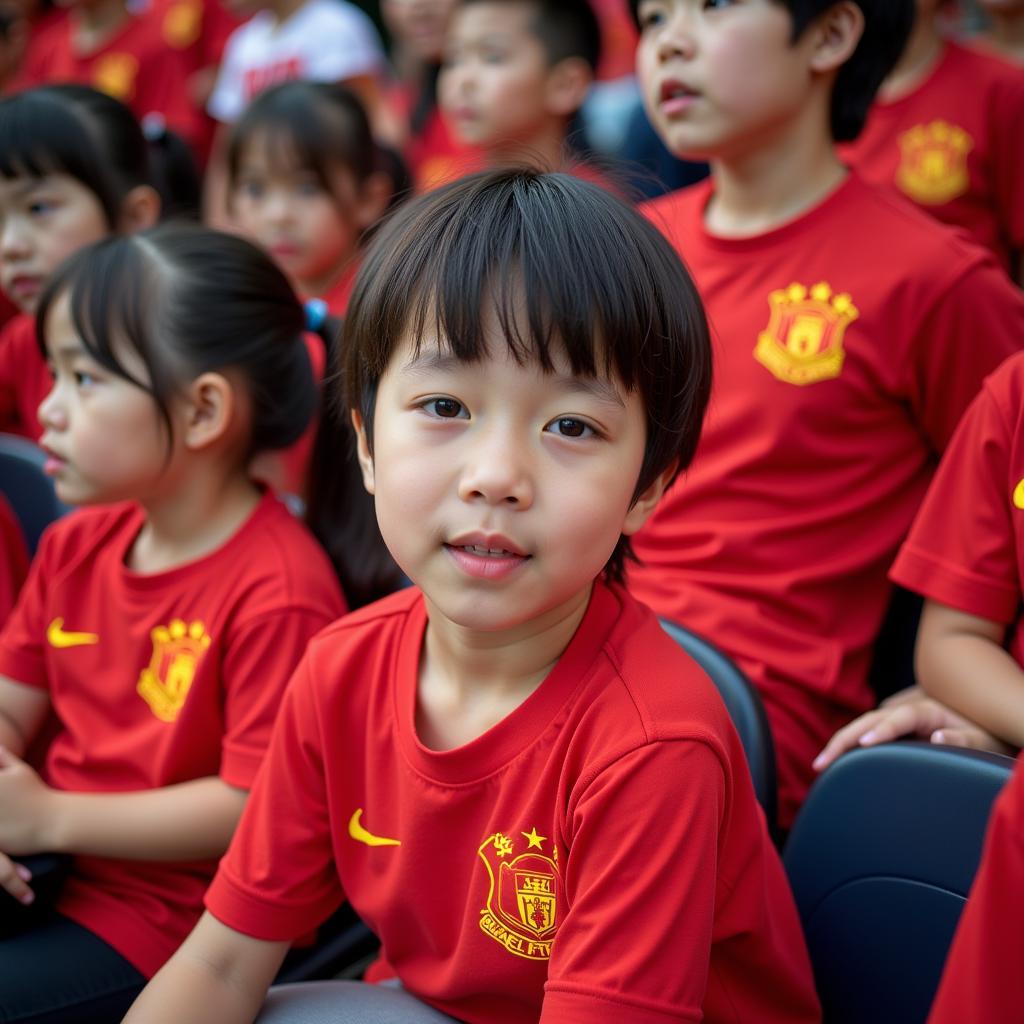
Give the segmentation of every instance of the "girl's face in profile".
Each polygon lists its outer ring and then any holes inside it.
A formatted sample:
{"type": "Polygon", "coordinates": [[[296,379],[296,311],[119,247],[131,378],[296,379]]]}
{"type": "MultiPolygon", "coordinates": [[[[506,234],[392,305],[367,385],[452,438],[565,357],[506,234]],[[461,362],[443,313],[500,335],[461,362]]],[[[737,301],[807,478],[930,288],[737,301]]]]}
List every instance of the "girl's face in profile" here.
{"type": "Polygon", "coordinates": [[[96,196],[80,182],[69,175],[57,173],[40,177],[0,178],[0,286],[24,313],[34,313],[41,292],[51,274],[67,258],[84,246],[103,238],[111,232],[102,207],[96,196]]]}

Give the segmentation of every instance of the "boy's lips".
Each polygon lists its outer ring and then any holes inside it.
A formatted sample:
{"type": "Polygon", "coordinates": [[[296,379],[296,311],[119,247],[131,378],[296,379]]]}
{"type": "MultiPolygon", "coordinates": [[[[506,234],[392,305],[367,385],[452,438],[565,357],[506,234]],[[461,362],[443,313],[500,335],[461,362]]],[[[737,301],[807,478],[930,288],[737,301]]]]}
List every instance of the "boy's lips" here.
{"type": "Polygon", "coordinates": [[[513,541],[500,534],[474,533],[459,536],[443,545],[460,569],[468,575],[478,578],[492,580],[507,577],[532,557],[513,541]]]}
{"type": "Polygon", "coordinates": [[[699,96],[698,91],[677,79],[667,79],[662,82],[658,92],[658,106],[661,111],[668,116],[672,116],[684,112],[690,108],[699,96]]]}
{"type": "Polygon", "coordinates": [[[12,299],[29,298],[38,294],[42,287],[42,278],[38,276],[25,274],[13,275],[5,284],[4,290],[12,299]]]}
{"type": "Polygon", "coordinates": [[[46,456],[43,468],[44,473],[48,476],[54,476],[60,472],[67,464],[67,460],[43,442],[40,445],[46,456]]]}

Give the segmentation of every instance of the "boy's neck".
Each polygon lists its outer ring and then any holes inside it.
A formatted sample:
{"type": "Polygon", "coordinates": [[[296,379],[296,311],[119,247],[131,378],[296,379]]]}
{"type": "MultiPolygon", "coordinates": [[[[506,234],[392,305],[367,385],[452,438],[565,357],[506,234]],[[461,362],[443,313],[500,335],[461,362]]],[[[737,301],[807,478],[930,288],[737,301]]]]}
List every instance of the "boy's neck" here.
{"type": "Polygon", "coordinates": [[[551,671],[571,641],[586,612],[592,589],[588,587],[564,604],[516,628],[500,632],[479,632],[454,624],[424,595],[429,618],[419,670],[417,709],[417,730],[423,743],[436,749],[447,749],[470,741],[505,717],[531,695],[551,671]]]}
{"type": "Polygon", "coordinates": [[[487,164],[492,168],[518,167],[525,166],[532,167],[542,171],[559,170],[563,168],[566,162],[567,146],[566,148],[567,123],[563,118],[550,119],[533,135],[527,140],[492,147],[487,150],[487,164]]]}
{"type": "Polygon", "coordinates": [[[777,139],[771,146],[763,146],[744,154],[712,160],[713,196],[705,213],[705,226],[711,234],[727,238],[750,237],[765,233],[793,220],[817,205],[836,189],[846,177],[847,171],[837,156],[827,128],[818,127],[808,131],[807,125],[793,125],[796,130],[777,139]]]}
{"type": "Polygon", "coordinates": [[[891,74],[885,79],[878,93],[879,98],[884,101],[897,100],[908,94],[924,81],[939,62],[946,44],[938,25],[937,17],[933,15],[917,18],[902,56],[891,74]]]}
{"type": "Polygon", "coordinates": [[[89,0],[91,1],[72,8],[70,20],[73,40],[73,49],[78,52],[87,54],[99,49],[109,40],[130,17],[125,0],[89,0]]]}
{"type": "Polygon", "coordinates": [[[197,560],[217,549],[230,539],[251,515],[261,498],[261,490],[242,470],[224,475],[199,473],[182,474],[167,494],[143,503],[147,519],[128,556],[128,567],[140,573],[157,573],[197,560]]]}

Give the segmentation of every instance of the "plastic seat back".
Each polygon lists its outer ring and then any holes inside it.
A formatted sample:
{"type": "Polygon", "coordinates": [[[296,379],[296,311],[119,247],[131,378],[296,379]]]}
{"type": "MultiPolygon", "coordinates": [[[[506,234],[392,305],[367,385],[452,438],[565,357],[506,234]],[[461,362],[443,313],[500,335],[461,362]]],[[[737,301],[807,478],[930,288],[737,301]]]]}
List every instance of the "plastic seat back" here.
{"type": "Polygon", "coordinates": [[[0,490],[11,506],[21,526],[29,552],[34,554],[43,531],[51,523],[69,510],[57,497],[51,480],[43,472],[45,454],[36,445],[21,437],[7,434],[0,434],[0,490]]]}
{"type": "Polygon", "coordinates": [[[999,755],[923,743],[901,742],[849,752],[817,780],[795,822],[784,851],[784,861],[804,927],[827,1024],[912,1024],[925,1021],[952,937],[978,864],[992,802],[1012,772],[1013,760],[999,755]]]}
{"type": "Polygon", "coordinates": [[[776,835],[777,807],[777,786],[774,748],[769,723],[761,699],[754,686],[738,666],[726,655],[704,638],[675,623],[661,619],[661,626],[705,671],[717,688],[727,708],[745,751],[757,798],[764,811],[771,835],[776,835]]]}

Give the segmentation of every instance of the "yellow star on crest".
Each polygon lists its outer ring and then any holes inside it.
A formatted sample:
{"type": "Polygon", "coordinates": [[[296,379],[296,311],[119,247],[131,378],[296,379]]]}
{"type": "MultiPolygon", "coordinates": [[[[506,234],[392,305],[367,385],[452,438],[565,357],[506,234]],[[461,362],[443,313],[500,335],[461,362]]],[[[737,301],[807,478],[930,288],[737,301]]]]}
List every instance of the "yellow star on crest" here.
{"type": "Polygon", "coordinates": [[[523,832],[520,833],[528,840],[528,849],[533,848],[542,849],[542,843],[547,837],[538,835],[534,826],[529,833],[523,832]]]}

